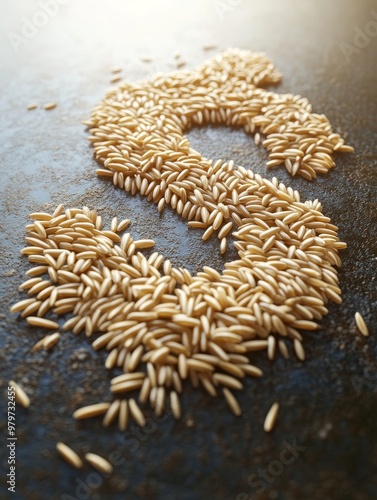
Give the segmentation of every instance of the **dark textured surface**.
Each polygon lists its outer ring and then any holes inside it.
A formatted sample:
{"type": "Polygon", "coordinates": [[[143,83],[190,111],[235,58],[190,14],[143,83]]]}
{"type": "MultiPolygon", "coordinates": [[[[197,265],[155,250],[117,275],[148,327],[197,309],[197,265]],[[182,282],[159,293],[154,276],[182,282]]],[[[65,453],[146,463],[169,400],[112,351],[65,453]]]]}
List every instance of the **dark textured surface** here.
{"type": "MultiPolygon", "coordinates": [[[[346,60],[341,43],[355,44],[356,27],[363,29],[377,10],[377,2],[343,0],[281,1],[193,1],[180,3],[171,1],[107,2],[80,0],[68,2],[28,41],[13,51],[7,35],[21,32],[24,17],[31,19],[40,8],[37,2],[19,0],[2,4],[1,31],[1,194],[1,319],[0,356],[2,401],[6,396],[6,382],[12,377],[24,386],[33,401],[28,411],[17,408],[17,493],[8,497],[32,500],[41,499],[234,499],[363,500],[377,498],[377,450],[376,273],[377,153],[376,149],[377,77],[376,67],[377,37],[369,39],[346,60]],[[85,204],[98,209],[108,220],[115,215],[132,219],[132,235],[155,238],[159,252],[194,271],[206,264],[222,269],[223,261],[217,255],[217,242],[202,243],[200,231],[191,230],[169,209],[160,217],[155,207],[139,197],[132,198],[94,175],[95,165],[82,123],[107,90],[113,65],[124,67],[123,77],[133,81],[174,67],[173,51],[178,50],[191,68],[207,57],[201,46],[209,43],[265,51],[285,76],[277,91],[299,93],[309,98],[316,111],[327,114],[335,130],[341,131],[357,151],[352,155],[338,155],[336,169],[313,183],[290,177],[281,168],[270,173],[265,170],[266,153],[242,132],[219,128],[193,129],[188,135],[193,146],[210,158],[229,158],[270,178],[275,174],[280,180],[300,190],[303,199],[319,198],[349,247],[342,253],[343,265],[340,276],[344,304],[331,307],[318,332],[306,334],[308,360],[303,364],[293,359],[268,363],[265,354],[255,355],[255,363],[265,370],[265,378],[247,383],[239,398],[245,413],[238,419],[232,416],[221,399],[211,399],[201,392],[185,391],[182,399],[184,418],[176,423],[170,416],[157,424],[151,417],[146,431],[131,426],[126,437],[114,428],[103,430],[99,420],[77,424],[71,416],[75,408],[107,398],[110,375],[103,371],[103,353],[94,353],[86,339],[66,333],[51,353],[30,353],[31,346],[44,334],[8,312],[9,306],[23,296],[16,290],[29,266],[17,251],[22,247],[28,212],[51,208],[62,202],[68,206],[85,204]],[[57,456],[54,444],[60,439],[81,452],[90,451],[112,458],[115,473],[107,480],[87,466],[80,472],[73,470],[57,456]],[[268,436],[262,431],[263,418],[274,400],[282,402],[277,428],[268,436]],[[356,309],[363,313],[372,333],[368,340],[356,332],[353,317],[356,309]],[[281,465],[281,451],[288,441],[303,448],[292,462],[281,465]],[[26,105],[35,101],[41,104],[56,100],[59,106],[54,111],[26,111],[26,105]],[[264,492],[253,475],[268,467],[275,475],[264,480],[264,492]],[[147,65],[139,59],[146,54],[155,60],[147,65]]],[[[4,439],[2,434],[1,465],[7,468],[4,439]]],[[[2,469],[0,498],[8,498],[2,469]]],[[[5,434],[5,410],[1,412],[1,431],[5,434]]]]}

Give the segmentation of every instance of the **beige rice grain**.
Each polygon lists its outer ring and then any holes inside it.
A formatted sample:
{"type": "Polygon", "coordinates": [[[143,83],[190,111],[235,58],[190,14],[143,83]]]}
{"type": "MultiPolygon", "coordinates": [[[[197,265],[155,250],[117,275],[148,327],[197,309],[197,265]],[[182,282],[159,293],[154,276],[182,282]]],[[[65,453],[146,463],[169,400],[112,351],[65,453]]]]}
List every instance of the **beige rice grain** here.
{"type": "Polygon", "coordinates": [[[120,408],[121,400],[116,399],[112,402],[105,415],[102,424],[105,428],[109,426],[115,421],[118,416],[120,408]]]}
{"type": "Polygon", "coordinates": [[[73,417],[77,420],[85,419],[95,417],[99,415],[101,415],[107,412],[110,407],[110,403],[97,403],[95,404],[80,408],[73,413],[73,417]]]}
{"type": "Polygon", "coordinates": [[[267,414],[265,418],[264,425],[264,431],[267,432],[271,432],[273,429],[275,425],[277,419],[279,408],[279,403],[275,402],[271,407],[267,414]]]}
{"type": "Polygon", "coordinates": [[[113,470],[113,467],[109,461],[98,455],[93,453],[86,453],[85,456],[86,461],[94,468],[98,470],[99,472],[103,474],[108,475],[112,474],[113,470]]]}
{"type": "Polygon", "coordinates": [[[35,316],[30,316],[26,318],[26,320],[29,325],[36,326],[43,328],[50,329],[57,329],[60,325],[56,322],[35,316]]]}
{"type": "Polygon", "coordinates": [[[239,416],[243,413],[236,399],[232,393],[227,387],[223,388],[223,393],[227,403],[229,407],[234,414],[235,416],[239,416]]]}
{"type": "Polygon", "coordinates": [[[54,345],[56,345],[60,338],[60,335],[57,331],[56,333],[49,335],[45,337],[43,343],[43,347],[47,350],[51,349],[54,345]]]}
{"type": "Polygon", "coordinates": [[[134,399],[130,399],[128,402],[129,408],[130,413],[132,417],[139,426],[142,427],[144,426],[146,422],[145,417],[138,405],[136,401],[134,399]]]}
{"type": "Polygon", "coordinates": [[[369,331],[367,326],[363,318],[359,312],[356,312],[355,315],[355,319],[357,327],[362,335],[366,337],[369,336],[369,331]]]}
{"type": "Polygon", "coordinates": [[[56,448],[61,457],[69,464],[73,467],[77,469],[81,469],[84,465],[83,462],[76,452],[75,452],[69,447],[65,444],[61,442],[56,443],[56,448]]]}
{"type": "Polygon", "coordinates": [[[125,399],[121,401],[119,409],[119,421],[118,419],[119,425],[119,429],[124,432],[127,428],[128,424],[128,401],[125,399]]]}
{"type": "Polygon", "coordinates": [[[181,409],[178,395],[175,391],[171,391],[170,394],[170,404],[172,409],[173,415],[175,419],[179,420],[181,416],[181,409]]]}
{"type": "Polygon", "coordinates": [[[22,407],[27,408],[30,406],[30,399],[26,393],[21,386],[16,383],[15,381],[11,380],[10,380],[8,384],[8,386],[14,388],[16,402],[20,404],[22,407]]]}
{"type": "Polygon", "coordinates": [[[56,108],[57,104],[58,103],[52,102],[44,104],[44,106],[43,106],[45,110],[51,110],[55,108],[56,108]]]}

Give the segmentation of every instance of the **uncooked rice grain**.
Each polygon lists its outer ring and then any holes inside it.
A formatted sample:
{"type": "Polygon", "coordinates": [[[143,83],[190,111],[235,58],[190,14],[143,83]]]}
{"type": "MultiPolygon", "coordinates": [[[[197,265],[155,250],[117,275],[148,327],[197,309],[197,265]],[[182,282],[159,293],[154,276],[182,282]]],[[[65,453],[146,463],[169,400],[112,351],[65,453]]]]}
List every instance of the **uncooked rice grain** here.
{"type": "Polygon", "coordinates": [[[296,355],[299,360],[304,361],[306,356],[305,353],[302,343],[299,339],[295,338],[293,341],[293,344],[296,355]]]}
{"type": "Polygon", "coordinates": [[[46,110],[50,110],[54,109],[57,105],[57,103],[53,102],[49,102],[51,103],[47,103],[44,105],[44,109],[46,110]]]}
{"type": "Polygon", "coordinates": [[[271,407],[267,414],[265,418],[264,425],[264,431],[267,432],[271,432],[275,425],[277,419],[279,408],[279,403],[275,402],[271,407]]]}
{"type": "Polygon", "coordinates": [[[145,417],[142,412],[137,403],[133,398],[128,401],[128,405],[130,414],[135,421],[140,427],[144,426],[146,422],[145,417]]]}
{"type": "Polygon", "coordinates": [[[93,453],[86,453],[85,456],[86,461],[96,469],[100,472],[106,475],[110,475],[113,471],[113,467],[109,461],[98,455],[93,453]]]}
{"type": "Polygon", "coordinates": [[[227,387],[223,388],[223,393],[227,403],[229,407],[234,414],[234,415],[239,416],[243,413],[242,412],[238,402],[232,393],[227,387]]]}
{"type": "Polygon", "coordinates": [[[106,413],[110,406],[110,403],[97,403],[95,404],[80,408],[73,413],[73,417],[77,420],[85,419],[90,418],[106,413]]]}
{"type": "Polygon", "coordinates": [[[119,411],[119,421],[118,419],[119,425],[119,429],[124,432],[127,428],[128,424],[128,401],[125,399],[121,401],[119,411]]]}
{"type": "Polygon", "coordinates": [[[359,312],[356,312],[355,315],[355,319],[358,330],[359,328],[360,333],[366,337],[369,336],[369,331],[367,326],[362,316],[359,312]]]}
{"type": "Polygon", "coordinates": [[[172,410],[173,415],[176,420],[180,419],[181,415],[181,411],[179,398],[178,394],[174,391],[171,391],[170,394],[170,402],[172,410]]]}
{"type": "Polygon", "coordinates": [[[20,404],[22,407],[27,408],[30,406],[30,399],[22,387],[12,380],[10,380],[8,384],[9,387],[13,387],[15,391],[15,396],[16,402],[20,404]]]}
{"type": "Polygon", "coordinates": [[[114,400],[111,404],[106,413],[103,420],[103,426],[106,427],[110,426],[116,419],[118,416],[120,408],[121,400],[114,400]]]}
{"type": "Polygon", "coordinates": [[[43,347],[47,350],[51,349],[59,340],[60,339],[60,335],[57,331],[56,333],[50,335],[45,338],[43,343],[43,347]]]}
{"type": "Polygon", "coordinates": [[[84,465],[83,462],[79,456],[72,449],[62,442],[58,442],[56,445],[56,448],[62,458],[68,463],[72,466],[77,469],[81,469],[84,465]]]}
{"type": "Polygon", "coordinates": [[[50,329],[57,329],[60,325],[56,322],[43,318],[35,316],[30,316],[26,318],[26,320],[29,325],[36,326],[43,328],[50,329]]]}
{"type": "Polygon", "coordinates": [[[115,83],[120,81],[122,77],[120,75],[116,74],[117,75],[112,76],[110,80],[111,83],[115,83]]]}

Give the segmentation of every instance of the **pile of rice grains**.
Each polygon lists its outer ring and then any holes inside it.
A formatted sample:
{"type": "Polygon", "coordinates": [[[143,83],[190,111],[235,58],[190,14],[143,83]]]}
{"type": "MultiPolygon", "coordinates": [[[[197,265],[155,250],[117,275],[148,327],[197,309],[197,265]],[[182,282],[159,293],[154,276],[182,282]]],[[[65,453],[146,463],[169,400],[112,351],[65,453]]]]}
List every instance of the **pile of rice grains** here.
{"type": "MultiPolygon", "coordinates": [[[[61,328],[93,338],[92,347],[109,351],[104,368],[123,372],[112,379],[110,390],[115,399],[78,409],[73,415],[77,420],[104,414],[103,424],[107,426],[117,420],[120,429],[125,431],[130,417],[142,427],[146,418],[139,405],[149,404],[158,416],[169,410],[178,419],[181,414],[179,399],[185,379],[195,388],[202,387],[212,397],[222,394],[235,415],[242,414],[234,392],[242,389],[245,376],[260,377],[263,372],[251,362],[253,351],[267,350],[268,359],[273,360],[277,350],[287,359],[289,355],[288,344],[292,342],[296,357],[304,361],[303,332],[316,329],[318,321],[326,314],[328,301],[341,302],[336,266],[342,265],[337,252],[347,246],[338,239],[337,229],[323,213],[319,200],[301,202],[299,193],[273,179],[268,180],[234,163],[208,160],[192,148],[183,132],[191,127],[210,123],[242,128],[269,151],[268,168],[283,164],[290,174],[312,179],[334,167],[332,153],[353,151],[332,128],[326,117],[312,112],[310,103],[303,97],[266,91],[258,86],[277,83],[282,77],[265,55],[232,49],[214,57],[195,70],[160,75],[140,84],[123,83],[110,91],[85,124],[90,127],[95,156],[102,165],[96,174],[112,179],[114,185],[134,195],[140,193],[156,204],[160,212],[169,204],[191,227],[203,230],[203,241],[213,236],[219,238],[221,254],[226,251],[228,235],[233,234],[239,259],[226,263],[222,273],[206,266],[194,276],[185,268],[176,268],[157,251],[145,257],[144,250],[154,246],[153,239],[134,240],[129,232],[119,235],[131,221],[113,219],[109,230],[103,229],[101,215],[86,207],[63,210],[61,205],[52,213],[33,213],[27,229],[27,247],[21,251],[35,266],[26,273],[30,278],[20,286],[31,297],[12,306],[29,324],[56,330],[59,323],[43,318],[50,311],[56,315],[72,315],[61,328]],[[128,396],[137,391],[139,402],[128,396]]],[[[57,449],[72,465],[82,466],[81,458],[60,442],[57,449]]],[[[267,432],[273,428],[280,406],[274,402],[263,425],[267,432]]],[[[50,347],[60,339],[56,334],[41,340],[35,348],[50,347]]],[[[357,315],[357,323],[364,336],[369,333],[361,316],[357,315]]]]}

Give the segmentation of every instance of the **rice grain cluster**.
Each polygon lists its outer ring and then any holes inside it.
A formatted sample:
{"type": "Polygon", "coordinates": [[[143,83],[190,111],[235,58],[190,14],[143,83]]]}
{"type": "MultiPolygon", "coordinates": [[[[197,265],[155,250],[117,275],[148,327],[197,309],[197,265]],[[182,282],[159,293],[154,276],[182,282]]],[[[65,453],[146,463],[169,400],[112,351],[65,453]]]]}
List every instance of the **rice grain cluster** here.
{"type": "MultiPolygon", "coordinates": [[[[196,70],[162,75],[141,84],[124,83],[110,92],[88,121],[96,157],[104,166],[96,172],[112,179],[115,185],[132,194],[140,193],[155,203],[160,211],[168,204],[192,227],[202,229],[204,241],[214,236],[220,240],[220,252],[225,253],[229,234],[234,236],[239,259],[227,263],[221,273],[207,266],[194,276],[185,268],[176,268],[157,251],[146,257],[144,252],[155,245],[152,239],[134,240],[129,232],[120,236],[130,222],[113,219],[110,230],[103,229],[101,216],[94,209],[57,207],[54,213],[31,213],[33,222],[27,226],[27,247],[21,250],[35,266],[27,272],[29,279],[20,286],[31,296],[12,307],[32,325],[56,329],[56,322],[43,319],[46,314],[71,315],[62,328],[91,338],[94,350],[105,349],[108,353],[104,367],[118,370],[109,387],[114,400],[75,411],[75,419],[103,415],[105,427],[116,421],[124,431],[131,419],[141,426],[146,422],[142,408],[148,402],[159,416],[170,406],[175,419],[181,416],[179,396],[187,379],[194,388],[202,387],[212,398],[222,393],[235,416],[242,412],[232,391],[242,390],[245,376],[260,377],[263,372],[252,363],[252,352],[266,350],[269,360],[275,359],[277,349],[287,359],[289,342],[300,361],[306,359],[303,344],[306,331],[315,330],[320,319],[326,314],[328,301],[341,302],[336,266],[342,265],[337,251],[347,246],[338,239],[337,228],[323,212],[319,200],[302,202],[299,193],[273,179],[269,180],[231,162],[207,160],[192,148],[183,133],[192,126],[210,123],[242,127],[259,141],[261,133],[270,156],[269,167],[284,164],[289,172],[311,179],[335,165],[331,156],[334,151],[351,151],[338,134],[333,133],[326,117],[312,113],[309,101],[299,96],[278,94],[264,90],[258,86],[279,82],[280,75],[264,55],[233,49],[215,57],[196,70]]],[[[277,412],[275,405],[268,430],[272,428],[277,412]]]]}
{"type": "MultiPolygon", "coordinates": [[[[211,396],[216,396],[221,388],[230,407],[237,416],[241,412],[230,390],[241,390],[244,376],[260,377],[263,372],[251,363],[249,353],[265,349],[271,361],[275,357],[277,343],[283,354],[288,352],[286,341],[293,340],[297,358],[304,360],[303,335],[300,331],[317,329],[317,321],[327,312],[326,304],[330,300],[341,301],[334,264],[340,263],[337,250],[345,245],[339,243],[334,226],[311,203],[291,202],[291,213],[296,214],[295,221],[285,227],[277,196],[269,196],[273,207],[259,212],[258,216],[243,222],[235,233],[239,250],[239,260],[227,263],[222,274],[207,266],[194,277],[187,269],[175,267],[157,251],[146,257],[143,252],[154,245],[153,239],[134,240],[129,232],[118,236],[117,229],[126,227],[129,221],[113,220],[112,230],[103,230],[101,217],[95,210],[58,207],[54,214],[40,213],[30,214],[34,222],[27,226],[27,246],[22,251],[35,266],[27,272],[29,279],[20,286],[30,297],[14,305],[11,310],[20,313],[31,325],[56,329],[59,323],[43,318],[50,311],[57,315],[73,314],[61,328],[93,338],[93,349],[105,349],[109,352],[105,362],[106,369],[118,368],[122,372],[111,380],[110,392],[117,398],[113,403],[101,403],[77,410],[73,416],[79,419],[105,414],[104,425],[111,425],[118,417],[121,428],[127,427],[128,415],[141,426],[146,421],[134,398],[121,405],[129,393],[138,392],[140,404],[150,403],[158,415],[162,414],[167,398],[176,419],[181,415],[179,400],[183,380],[189,379],[194,387],[202,386],[211,396]],[[290,227],[296,222],[301,237],[290,227]]],[[[260,184],[250,179],[249,184],[262,200],[271,184],[276,194],[288,195],[288,191],[260,178],[260,184]]],[[[43,339],[42,345],[46,348],[52,344],[43,339]]],[[[58,340],[60,334],[53,334],[49,339],[58,340]]]]}

